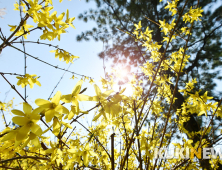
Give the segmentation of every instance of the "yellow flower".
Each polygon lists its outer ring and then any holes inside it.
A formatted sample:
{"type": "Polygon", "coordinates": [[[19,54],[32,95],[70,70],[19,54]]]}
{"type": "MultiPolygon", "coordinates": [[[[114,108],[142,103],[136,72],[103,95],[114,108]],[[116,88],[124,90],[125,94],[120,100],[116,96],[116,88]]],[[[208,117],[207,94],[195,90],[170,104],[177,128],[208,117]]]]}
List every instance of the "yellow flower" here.
{"type": "Polygon", "coordinates": [[[2,103],[0,100],[0,110],[2,110],[6,111],[5,108],[5,103],[2,103]]]}
{"type": "Polygon", "coordinates": [[[9,25],[7,26],[11,27],[10,31],[13,32],[16,28],[18,26],[14,25],[9,25]]]}
{"type": "Polygon", "coordinates": [[[31,130],[33,134],[40,135],[42,134],[42,130],[38,124],[35,124],[39,121],[40,117],[39,113],[44,109],[39,108],[35,109],[32,112],[32,107],[28,104],[27,103],[23,103],[23,112],[19,110],[15,110],[17,109],[10,111],[14,114],[19,116],[17,116],[13,117],[12,120],[14,123],[21,126],[21,128],[19,128],[18,132],[16,135],[16,140],[19,141],[25,139],[29,131],[31,130]]]}
{"type": "Polygon", "coordinates": [[[25,141],[21,147],[22,150],[25,146],[27,146],[30,141],[32,142],[30,143],[36,147],[36,148],[40,148],[41,147],[38,136],[35,134],[31,132],[30,133],[28,139],[25,141]]]}
{"type": "Polygon", "coordinates": [[[51,159],[52,163],[53,161],[57,161],[56,162],[59,167],[60,162],[61,163],[63,164],[63,160],[62,157],[63,159],[63,154],[61,150],[58,148],[57,148],[56,144],[53,144],[50,140],[50,144],[51,148],[46,150],[45,153],[51,153],[51,159]]]}
{"type": "Polygon", "coordinates": [[[69,10],[67,8],[66,15],[66,19],[65,23],[69,24],[69,25],[75,29],[75,27],[72,23],[74,19],[75,21],[75,17],[69,18],[69,10]]]}
{"type": "Polygon", "coordinates": [[[68,163],[72,164],[70,163],[75,162],[81,163],[81,152],[80,152],[76,149],[68,149],[68,152],[71,153],[71,157],[72,156],[68,161],[68,163]]]}
{"type": "Polygon", "coordinates": [[[98,101],[105,100],[103,99],[107,97],[113,92],[115,91],[111,90],[108,90],[103,93],[101,93],[101,91],[97,85],[95,84],[94,83],[94,87],[96,94],[96,96],[92,97],[92,101],[98,101]]]}
{"type": "Polygon", "coordinates": [[[202,17],[202,14],[200,14],[204,11],[200,8],[194,9],[193,10],[191,5],[189,12],[183,15],[183,22],[184,20],[186,24],[186,22],[194,23],[192,22],[200,20],[200,21],[202,20],[198,17],[202,17]]]}
{"type": "Polygon", "coordinates": [[[57,116],[58,117],[60,112],[67,114],[69,113],[69,110],[60,104],[61,93],[59,90],[52,99],[51,102],[47,100],[41,99],[36,99],[35,103],[41,108],[45,109],[45,114],[46,122],[50,122],[54,116],[57,116]]]}
{"type": "Polygon", "coordinates": [[[77,56],[72,55],[66,51],[62,50],[57,50],[59,49],[55,50],[51,50],[50,52],[55,52],[55,58],[59,57],[60,62],[63,58],[63,62],[64,60],[68,65],[69,62],[73,63],[73,60],[76,58],[80,58],[77,56]]]}
{"type": "Polygon", "coordinates": [[[91,85],[95,82],[94,81],[91,77],[89,82],[91,85]]]}
{"type": "Polygon", "coordinates": [[[141,22],[140,20],[138,24],[139,25],[135,24],[133,25],[137,28],[135,29],[138,30],[142,28],[141,23],[141,22]]]}
{"type": "Polygon", "coordinates": [[[73,89],[72,93],[67,95],[63,95],[61,99],[63,101],[66,103],[71,103],[71,101],[73,105],[76,106],[76,110],[78,114],[79,112],[79,101],[85,101],[89,100],[89,96],[81,94],[80,95],[81,88],[83,81],[84,80],[80,80],[80,82],[79,80],[73,89]]]}
{"type": "Polygon", "coordinates": [[[206,103],[208,99],[212,99],[214,97],[207,96],[208,91],[207,90],[204,94],[204,95],[201,96],[201,97],[204,103],[205,102],[206,103]]]}
{"type": "Polygon", "coordinates": [[[31,89],[32,87],[33,89],[34,84],[38,84],[36,85],[41,86],[40,82],[36,79],[38,79],[37,75],[33,74],[34,75],[25,74],[23,77],[19,76],[15,77],[18,79],[19,79],[17,83],[17,85],[21,85],[22,87],[23,88],[29,84],[31,89]]]}
{"type": "Polygon", "coordinates": [[[88,156],[89,158],[90,154],[92,156],[97,156],[97,154],[96,154],[92,151],[90,151],[90,148],[88,143],[87,143],[83,151],[82,152],[83,161],[85,166],[88,166],[89,162],[88,156]]]}
{"type": "Polygon", "coordinates": [[[49,2],[52,6],[53,5],[52,0],[46,0],[45,2],[45,6],[49,6],[48,5],[49,2]]]}
{"type": "Polygon", "coordinates": [[[43,6],[38,4],[38,0],[31,1],[33,0],[27,0],[28,4],[29,2],[30,7],[28,11],[28,14],[33,17],[33,18],[36,22],[38,19],[38,12],[42,7],[43,6]]]}
{"type": "Polygon", "coordinates": [[[72,76],[70,79],[76,79],[74,78],[79,79],[73,75],[72,76]]]}

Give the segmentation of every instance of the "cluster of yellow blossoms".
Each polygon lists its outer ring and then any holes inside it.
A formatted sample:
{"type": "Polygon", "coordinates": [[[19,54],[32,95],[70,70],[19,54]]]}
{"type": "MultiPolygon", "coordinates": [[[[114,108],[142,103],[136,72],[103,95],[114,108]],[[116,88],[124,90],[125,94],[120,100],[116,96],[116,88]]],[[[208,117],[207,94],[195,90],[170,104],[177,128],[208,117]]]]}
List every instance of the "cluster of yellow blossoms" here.
{"type": "MultiPolygon", "coordinates": [[[[196,82],[195,78],[186,83],[185,88],[178,91],[184,94],[185,100],[180,109],[173,113],[172,106],[176,101],[175,90],[178,86],[178,82],[180,75],[183,71],[190,56],[186,54],[187,46],[182,47],[177,51],[166,56],[166,52],[160,52],[160,48],[168,48],[170,42],[177,38],[181,38],[181,33],[188,37],[183,37],[187,43],[192,30],[191,27],[185,26],[180,29],[182,33],[176,32],[177,22],[181,19],[186,23],[192,24],[196,21],[200,21],[203,9],[190,7],[190,11],[182,15],[183,11],[179,13],[177,6],[179,0],[171,0],[165,8],[172,12],[173,19],[167,24],[165,20],[159,22],[164,35],[163,42],[156,42],[152,40],[152,31],[147,27],[143,33],[142,28],[141,21],[135,25],[135,29],[132,36],[144,46],[151,55],[150,60],[140,66],[142,71],[147,77],[146,81],[150,83],[150,88],[145,92],[142,86],[142,81],[138,82],[135,76],[130,82],[132,88],[133,94],[129,96],[124,95],[125,89],[114,92],[112,89],[114,82],[112,75],[109,80],[101,78],[103,88],[107,91],[103,92],[96,84],[94,84],[95,96],[89,96],[82,94],[86,90],[82,90],[83,80],[78,81],[70,94],[62,95],[59,90],[51,100],[36,99],[35,103],[38,107],[34,109],[31,105],[26,102],[23,103],[23,111],[15,109],[11,110],[14,116],[12,120],[15,125],[14,127],[6,127],[0,134],[0,167],[6,168],[11,167],[27,169],[62,169],[66,170],[75,168],[106,169],[117,168],[121,170],[126,168],[132,170],[139,169],[175,169],[178,165],[180,169],[199,169],[199,162],[195,159],[184,160],[182,158],[166,160],[162,164],[162,159],[154,159],[154,148],[170,147],[170,143],[179,148],[194,147],[197,151],[199,147],[206,147],[206,139],[195,142],[191,139],[184,139],[180,142],[171,140],[174,133],[182,134],[187,133],[190,138],[195,135],[203,136],[210,133],[211,123],[200,131],[189,134],[182,125],[188,120],[190,114],[198,113],[197,116],[207,115],[211,112],[212,117],[222,117],[221,104],[217,102],[213,103],[208,101],[213,98],[208,96],[206,91],[202,96],[197,92],[193,91],[196,82]],[[78,120],[84,115],[89,114],[94,110],[96,110],[92,121],[93,125],[85,126],[78,120]],[[79,104],[82,101],[87,101],[96,102],[96,106],[88,110],[81,110],[79,104]],[[163,72],[170,71],[177,76],[176,80],[163,72]],[[81,126],[86,130],[84,132],[76,130],[77,126],[73,127],[74,124],[81,126]],[[179,130],[175,132],[176,124],[179,130]],[[159,62],[155,66],[153,62],[159,62]],[[68,105],[71,109],[66,109],[68,105]],[[53,141],[52,134],[55,138],[53,141]]],[[[40,4],[38,0],[26,0],[27,4],[20,3],[26,16],[31,18],[43,29],[43,33],[39,38],[44,39],[53,40],[57,37],[60,41],[60,36],[69,25],[73,27],[72,22],[75,18],[69,18],[69,10],[66,11],[66,20],[64,21],[65,12],[56,17],[57,12],[49,13],[53,9],[52,0],[44,0],[40,4]]],[[[36,75],[31,75],[27,74],[22,77],[17,77],[19,80],[17,85],[24,87],[29,84],[32,89],[34,84],[40,85],[36,75]]],[[[67,51],[55,50],[55,55],[67,63],[72,62],[76,56],[70,55],[67,51]]],[[[15,34],[15,36],[26,36],[32,26],[26,24],[26,19],[20,28],[15,34]]],[[[217,160],[210,160],[212,168],[216,167],[217,160]]],[[[0,101],[0,108],[4,113],[5,109],[5,104],[0,101]]],[[[15,31],[19,27],[10,25],[11,31],[15,31]]],[[[17,2],[14,7],[19,11],[19,6],[17,2]]],[[[91,78],[90,82],[94,83],[91,78]]]]}

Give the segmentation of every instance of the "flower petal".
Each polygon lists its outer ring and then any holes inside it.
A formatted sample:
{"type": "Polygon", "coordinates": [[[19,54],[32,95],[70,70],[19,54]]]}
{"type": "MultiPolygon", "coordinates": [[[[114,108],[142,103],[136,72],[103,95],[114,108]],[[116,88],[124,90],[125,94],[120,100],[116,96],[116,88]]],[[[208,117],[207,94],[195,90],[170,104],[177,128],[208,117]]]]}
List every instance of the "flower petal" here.
{"type": "Polygon", "coordinates": [[[32,122],[37,123],[40,119],[40,115],[38,114],[31,114],[30,118],[32,122]]]}
{"type": "Polygon", "coordinates": [[[72,98],[72,95],[70,94],[66,95],[63,95],[61,98],[61,100],[65,102],[66,103],[70,103],[72,98]]]}
{"type": "Polygon", "coordinates": [[[17,132],[18,131],[12,131],[10,132],[5,135],[4,136],[1,140],[1,142],[3,142],[9,140],[14,139],[17,132]]]}
{"type": "Polygon", "coordinates": [[[38,138],[37,137],[35,138],[31,141],[32,143],[36,148],[40,148],[41,146],[38,138]]]}
{"type": "Polygon", "coordinates": [[[49,111],[45,112],[45,116],[46,120],[47,123],[51,121],[54,116],[56,112],[55,110],[47,110],[49,111]]]}
{"type": "Polygon", "coordinates": [[[25,116],[25,115],[22,111],[15,109],[10,111],[12,112],[12,113],[19,116],[25,116]]]}
{"type": "Polygon", "coordinates": [[[73,127],[68,123],[61,121],[62,124],[66,127],[72,129],[73,127]]]}
{"type": "Polygon", "coordinates": [[[37,114],[41,113],[44,109],[45,108],[39,107],[35,109],[32,111],[32,114],[37,114]]]}
{"type": "Polygon", "coordinates": [[[69,112],[69,110],[65,107],[61,105],[58,105],[55,109],[55,111],[62,113],[68,114],[69,112]]]}
{"type": "Polygon", "coordinates": [[[107,97],[113,92],[115,91],[113,90],[109,90],[105,92],[101,95],[104,97],[107,97]]]}
{"type": "Polygon", "coordinates": [[[61,97],[61,92],[59,90],[52,99],[51,102],[56,104],[57,105],[58,105],[61,97]]]}
{"type": "Polygon", "coordinates": [[[27,117],[24,117],[16,116],[12,118],[12,121],[16,124],[22,126],[26,124],[27,124],[28,120],[29,121],[27,117]]]}
{"type": "Polygon", "coordinates": [[[95,84],[94,83],[94,88],[97,96],[100,96],[101,95],[101,91],[97,85],[95,84]]]}
{"type": "Polygon", "coordinates": [[[89,96],[82,94],[78,94],[77,97],[78,100],[81,101],[89,101],[89,96]]]}
{"type": "Polygon", "coordinates": [[[38,124],[33,124],[31,127],[31,131],[38,136],[42,135],[43,131],[42,130],[38,124]]]}
{"type": "Polygon", "coordinates": [[[30,129],[31,128],[27,125],[24,125],[24,126],[20,128],[16,136],[16,140],[18,141],[22,140],[26,138],[28,133],[30,129]]]}
{"type": "Polygon", "coordinates": [[[79,80],[75,86],[72,91],[72,95],[76,95],[80,93],[78,92],[80,92],[83,81],[81,79],[80,82],[79,80]]]}
{"type": "Polygon", "coordinates": [[[89,161],[88,160],[88,152],[87,151],[83,151],[83,156],[82,154],[83,158],[84,164],[86,166],[88,166],[89,161]]]}
{"type": "Polygon", "coordinates": [[[47,100],[41,99],[36,99],[35,101],[36,105],[37,105],[44,108],[49,108],[51,106],[51,102],[47,100]]]}

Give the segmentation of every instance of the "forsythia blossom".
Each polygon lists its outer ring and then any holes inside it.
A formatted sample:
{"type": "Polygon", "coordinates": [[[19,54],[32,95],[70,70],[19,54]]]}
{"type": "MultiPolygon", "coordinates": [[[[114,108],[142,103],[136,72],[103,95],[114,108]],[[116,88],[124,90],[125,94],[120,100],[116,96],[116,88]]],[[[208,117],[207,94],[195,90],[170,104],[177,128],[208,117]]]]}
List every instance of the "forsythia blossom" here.
{"type": "Polygon", "coordinates": [[[19,79],[17,83],[17,85],[21,85],[22,87],[23,88],[29,84],[31,89],[32,87],[33,89],[34,84],[38,84],[36,85],[41,86],[40,82],[36,79],[40,78],[36,76],[38,75],[33,74],[33,75],[26,74],[22,77],[23,76],[18,76],[15,78],[19,79]]]}

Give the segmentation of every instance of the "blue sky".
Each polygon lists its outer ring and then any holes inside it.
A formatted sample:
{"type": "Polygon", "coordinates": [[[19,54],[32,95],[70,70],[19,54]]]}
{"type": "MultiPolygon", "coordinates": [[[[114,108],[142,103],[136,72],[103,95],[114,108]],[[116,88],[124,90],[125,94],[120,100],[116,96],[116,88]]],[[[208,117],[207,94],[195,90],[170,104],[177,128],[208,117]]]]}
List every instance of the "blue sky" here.
{"type": "MultiPolygon", "coordinates": [[[[61,35],[61,41],[56,40],[51,42],[50,41],[40,40],[40,42],[50,43],[54,45],[59,45],[59,47],[81,58],[77,60],[70,66],[69,70],[80,74],[94,78],[95,82],[99,82],[100,77],[104,76],[103,61],[99,59],[97,54],[103,50],[103,44],[100,42],[96,42],[92,40],[87,42],[76,42],[76,36],[89,28],[93,27],[95,23],[90,22],[86,23],[78,20],[78,14],[90,8],[95,8],[95,2],[86,3],[85,1],[74,0],[70,1],[66,0],[59,4],[59,0],[54,0],[54,8],[57,12],[57,16],[61,13],[69,9],[69,17],[76,17],[73,23],[76,28],[75,30],[71,27],[67,29],[68,33],[61,35]]],[[[39,98],[48,99],[53,89],[60,79],[64,72],[56,69],[29,57],[27,59],[27,73],[31,74],[35,74],[40,77],[39,80],[42,86],[40,88],[35,84],[33,89],[27,88],[28,101],[35,109],[36,105],[34,103],[35,99],[39,98]]],[[[8,47],[2,51],[0,58],[0,72],[6,72],[24,74],[24,54],[12,48],[8,47]]],[[[54,57],[54,53],[48,52],[55,49],[55,48],[43,45],[33,44],[27,43],[25,46],[26,52],[40,59],[62,68],[66,68],[70,65],[60,61],[54,57]]],[[[7,25],[18,25],[20,21],[20,15],[18,11],[13,11],[15,0],[0,0],[0,8],[6,8],[6,14],[2,20],[0,17],[0,26],[4,35],[7,37],[12,33],[8,30],[11,28],[7,25]]],[[[0,76],[0,101],[4,102],[7,91],[8,93],[5,103],[15,97],[14,104],[14,108],[18,109],[22,109],[21,105],[15,106],[17,104],[23,102],[19,96],[12,90],[7,82],[0,76]]],[[[76,80],[70,79],[73,75],[70,73],[66,73],[61,82],[56,89],[54,93],[59,90],[64,94],[70,94],[77,81],[81,79],[80,75],[76,80]]],[[[37,30],[28,36],[28,41],[37,41],[41,34],[41,30],[37,30]]],[[[95,94],[93,86],[92,86],[87,82],[82,85],[88,88],[85,94],[93,96],[95,94]]],[[[16,76],[12,75],[4,75],[13,85],[17,84],[16,76]]],[[[80,104],[83,109],[87,109],[96,103],[90,104],[88,102],[83,102],[80,104]]],[[[24,89],[20,86],[16,86],[17,90],[24,96],[24,89]]],[[[18,48],[22,49],[22,44],[13,44],[18,48]]],[[[27,23],[28,24],[35,25],[30,18],[27,23]]],[[[11,118],[7,116],[8,120],[11,118]]],[[[0,131],[2,128],[0,124],[0,131]]]]}

